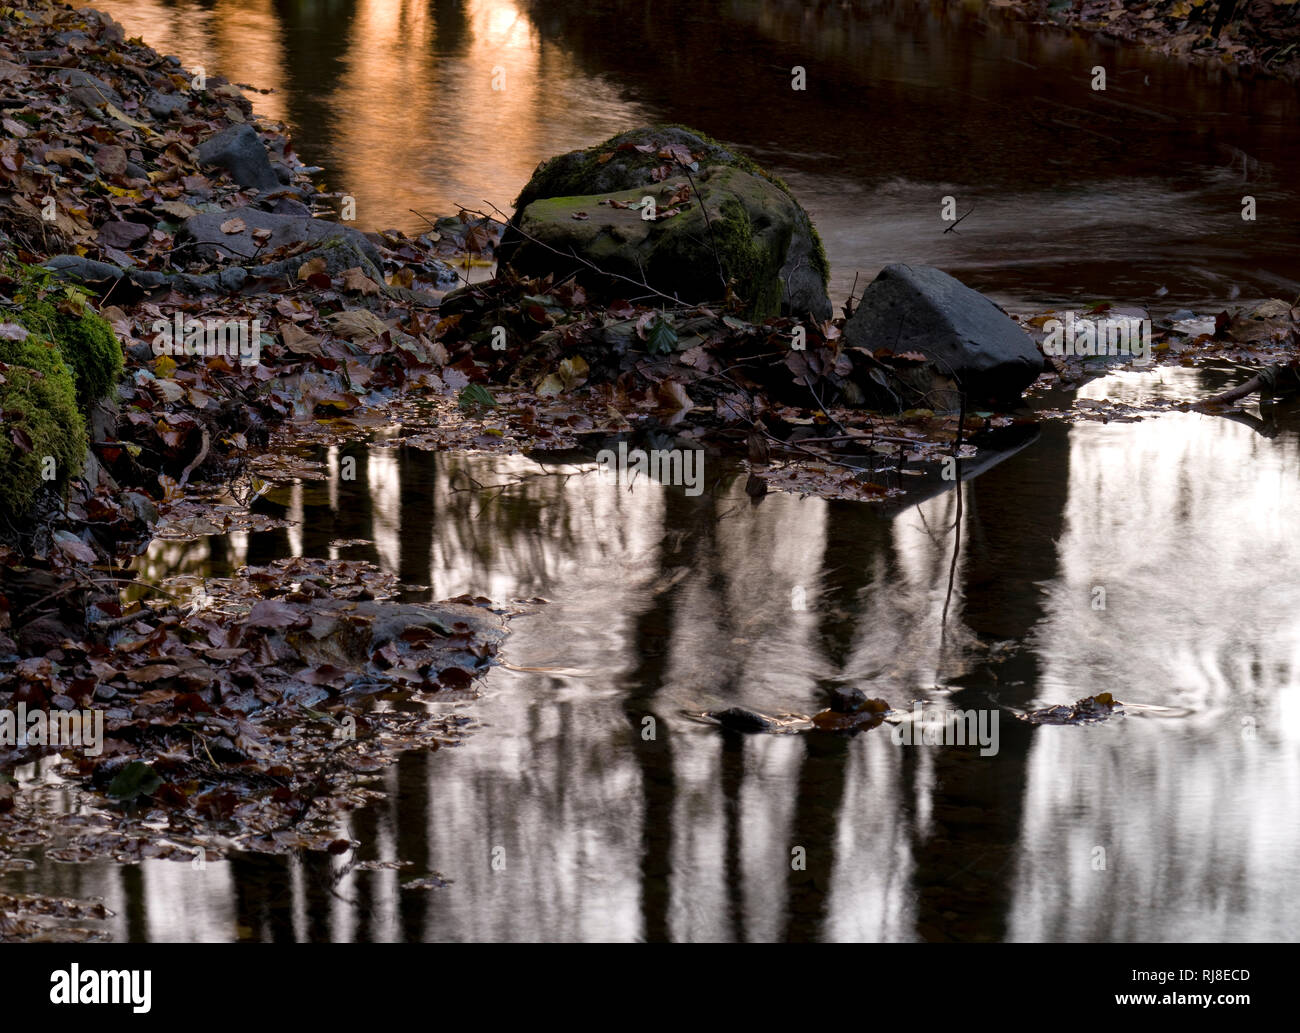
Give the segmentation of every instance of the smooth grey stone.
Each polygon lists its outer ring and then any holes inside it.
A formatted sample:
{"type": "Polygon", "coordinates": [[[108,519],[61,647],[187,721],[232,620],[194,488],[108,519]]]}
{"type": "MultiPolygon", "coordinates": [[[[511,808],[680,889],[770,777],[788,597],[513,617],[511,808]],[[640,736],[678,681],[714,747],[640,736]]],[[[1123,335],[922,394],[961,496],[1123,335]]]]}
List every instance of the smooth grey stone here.
{"type": "Polygon", "coordinates": [[[989,299],[936,267],[889,264],[864,291],[843,332],[846,345],[873,351],[881,347],[897,353],[918,352],[926,356],[940,373],[954,378],[972,402],[1006,403],[1015,401],[1045,368],[1045,359],[1030,336],[989,299]]]}

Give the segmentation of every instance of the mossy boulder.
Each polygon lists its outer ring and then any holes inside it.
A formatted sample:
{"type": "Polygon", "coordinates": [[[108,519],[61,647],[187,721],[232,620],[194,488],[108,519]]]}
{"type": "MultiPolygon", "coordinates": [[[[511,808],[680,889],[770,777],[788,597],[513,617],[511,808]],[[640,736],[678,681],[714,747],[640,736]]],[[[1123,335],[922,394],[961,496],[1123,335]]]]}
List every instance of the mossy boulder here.
{"type": "Polygon", "coordinates": [[[0,516],[12,521],[28,511],[38,490],[47,483],[61,489],[82,467],[86,445],[85,424],[77,402],[77,390],[71,373],[55,344],[34,334],[21,341],[0,338],[0,415],[4,430],[0,435],[0,516]]]}
{"type": "Polygon", "coordinates": [[[109,394],[122,373],[123,357],[121,346],[109,324],[85,305],[79,308],[70,301],[57,306],[48,299],[27,304],[19,314],[21,323],[34,334],[55,342],[74,380],[78,405],[85,412],[95,402],[109,394]]]}
{"type": "MultiPolygon", "coordinates": [[[[829,271],[822,245],[810,220],[786,186],[745,157],[693,130],[678,126],[654,126],[624,132],[594,147],[555,157],[539,167],[516,201],[516,213],[497,253],[503,264],[530,274],[549,272],[566,275],[577,267],[590,284],[589,269],[563,256],[574,253],[604,271],[628,277],[686,301],[714,301],[724,296],[723,277],[746,305],[750,318],[760,319],[778,312],[828,318],[832,311],[827,291],[829,271]],[[647,222],[639,210],[623,209],[599,202],[637,203],[646,195],[655,196],[658,212],[679,207],[679,214],[647,222]],[[685,185],[689,204],[668,203],[685,185]],[[696,168],[688,174],[678,160],[688,155],[696,168]]],[[[636,286],[615,281],[609,288],[626,296],[636,286]]]]}

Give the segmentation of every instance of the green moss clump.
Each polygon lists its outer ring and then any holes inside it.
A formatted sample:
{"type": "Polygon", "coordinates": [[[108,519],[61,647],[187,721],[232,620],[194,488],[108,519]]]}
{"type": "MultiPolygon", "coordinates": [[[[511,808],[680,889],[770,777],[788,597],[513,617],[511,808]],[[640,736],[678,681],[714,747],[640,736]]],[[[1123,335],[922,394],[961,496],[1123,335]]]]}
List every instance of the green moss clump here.
{"type": "Polygon", "coordinates": [[[720,260],[729,279],[747,285],[750,295],[747,316],[756,322],[780,312],[782,296],[779,262],[774,260],[776,255],[783,252],[760,246],[756,239],[754,227],[743,204],[730,198],[721,205],[718,218],[712,222],[712,233],[717,241],[720,260]]]}
{"type": "Polygon", "coordinates": [[[94,402],[109,394],[122,373],[123,357],[120,344],[108,323],[84,305],[79,314],[64,311],[45,299],[27,304],[18,316],[24,325],[34,333],[52,340],[56,343],[75,381],[77,401],[83,411],[87,411],[94,402]]]}
{"type": "Polygon", "coordinates": [[[28,510],[50,467],[46,457],[53,458],[53,483],[60,488],[82,468],[86,442],[85,424],[77,403],[77,394],[72,375],[52,343],[31,335],[24,341],[0,340],[0,410],[3,414],[4,431],[0,436],[0,513],[9,519],[20,517],[28,510]]]}

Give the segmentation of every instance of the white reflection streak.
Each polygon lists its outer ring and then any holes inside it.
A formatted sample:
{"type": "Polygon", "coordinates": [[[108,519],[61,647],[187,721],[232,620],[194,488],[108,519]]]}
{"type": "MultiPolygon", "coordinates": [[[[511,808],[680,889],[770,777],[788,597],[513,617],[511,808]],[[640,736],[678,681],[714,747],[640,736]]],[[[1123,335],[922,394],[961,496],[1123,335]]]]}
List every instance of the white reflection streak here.
{"type": "Polygon", "coordinates": [[[1030,757],[1011,935],[1016,940],[1188,940],[1291,939],[1300,917],[1300,903],[1281,889],[1300,881],[1300,861],[1293,849],[1300,827],[1294,802],[1300,789],[1300,731],[1294,719],[1300,660],[1300,488],[1294,475],[1297,449],[1294,434],[1266,443],[1245,426],[1205,416],[1177,414],[1131,426],[1083,424],[1073,429],[1067,526],[1059,546],[1062,575],[1047,586],[1046,617],[1036,636],[1043,664],[1040,695],[1057,703],[1108,690],[1119,699],[1188,709],[1183,718],[1130,717],[1096,728],[1044,728],[1036,733],[1030,757]],[[1106,610],[1091,609],[1092,588],[1106,587],[1106,610]],[[1243,718],[1252,722],[1255,739],[1244,736],[1243,718]]]}

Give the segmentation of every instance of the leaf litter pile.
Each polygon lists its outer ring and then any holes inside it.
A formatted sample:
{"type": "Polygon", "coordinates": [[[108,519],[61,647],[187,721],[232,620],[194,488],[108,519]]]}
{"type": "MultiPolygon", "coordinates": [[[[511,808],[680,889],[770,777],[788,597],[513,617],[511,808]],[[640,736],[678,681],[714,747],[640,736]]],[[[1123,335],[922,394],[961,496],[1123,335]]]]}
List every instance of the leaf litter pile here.
{"type": "MultiPolygon", "coordinates": [[[[74,315],[87,302],[113,327],[125,353],[125,373],[111,401],[96,403],[89,417],[90,459],[64,497],[45,491],[22,526],[0,527],[0,709],[9,719],[0,736],[0,871],[31,866],[23,853],[36,847],[55,860],[220,857],[229,850],[347,849],[338,835],[341,811],[373,798],[374,773],[406,749],[436,749],[463,737],[470,719],[454,710],[472,698],[506,635],[503,613],[479,597],[424,605],[396,600],[411,588],[367,564],[301,558],[236,572],[231,578],[144,586],[149,604],[122,601],[137,576],[130,565],[159,531],[179,540],[278,523],[247,508],[264,485],[253,470],[276,476],[270,433],[390,401],[408,391],[454,394],[457,372],[442,375],[433,329],[441,290],[456,281],[451,265],[482,266],[496,232],[482,220],[451,217],[417,240],[386,232],[366,239],[384,268],[347,265],[332,272],[308,240],[275,244],[252,228],[258,268],[282,273],[236,281],[182,239],[185,220],[221,212],[221,233],[232,238],[250,229],[234,209],[274,201],[299,214],[331,211],[334,197],[314,188],[281,127],[255,122],[259,140],[283,171],[284,191],[243,188],[224,169],[199,166],[196,147],[215,133],[254,122],[242,90],[216,76],[202,84],[97,12],[31,0],[0,8],[0,324],[14,331],[23,306],[43,302],[74,315]],[[227,355],[155,355],[157,322],[260,320],[260,363],[247,365],[227,355]],[[54,713],[85,717],[85,733],[61,748],[50,731],[54,713]],[[58,254],[80,272],[73,288],[40,267],[58,254]]],[[[50,935],[45,918],[101,918],[97,904],[0,895],[0,938],[50,935]]],[[[33,447],[18,428],[5,428],[19,451],[33,447]]]]}

